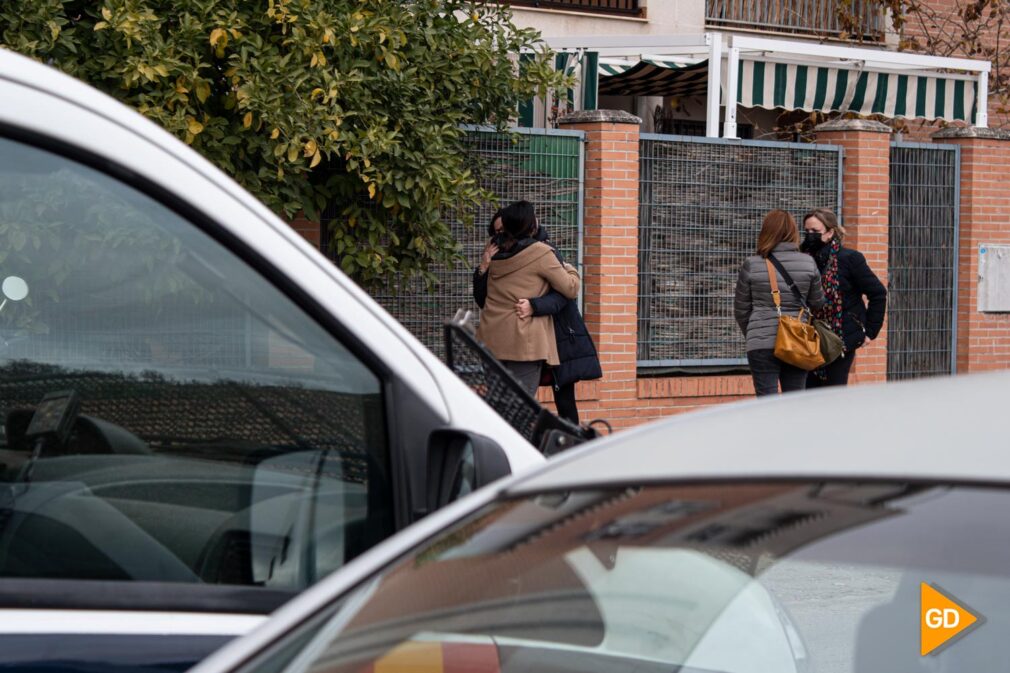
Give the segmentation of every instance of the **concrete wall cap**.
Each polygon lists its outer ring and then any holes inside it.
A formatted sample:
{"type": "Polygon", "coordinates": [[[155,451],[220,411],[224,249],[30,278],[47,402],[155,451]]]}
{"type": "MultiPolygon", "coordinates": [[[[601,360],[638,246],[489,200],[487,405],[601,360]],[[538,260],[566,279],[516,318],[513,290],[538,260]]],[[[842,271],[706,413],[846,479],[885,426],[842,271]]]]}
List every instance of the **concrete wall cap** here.
{"type": "Polygon", "coordinates": [[[834,119],[816,126],[814,130],[818,133],[824,132],[841,131],[856,131],[882,133],[892,133],[892,128],[878,121],[861,119],[834,119]]]}
{"type": "Polygon", "coordinates": [[[1010,130],[988,128],[972,127],[948,127],[935,132],[931,137],[935,139],[980,138],[978,139],[1010,140],[1010,130]]]}
{"type": "Polygon", "coordinates": [[[639,125],[642,123],[642,119],[625,111],[619,110],[587,110],[572,113],[560,118],[557,123],[560,125],[590,123],[618,123],[639,125]]]}

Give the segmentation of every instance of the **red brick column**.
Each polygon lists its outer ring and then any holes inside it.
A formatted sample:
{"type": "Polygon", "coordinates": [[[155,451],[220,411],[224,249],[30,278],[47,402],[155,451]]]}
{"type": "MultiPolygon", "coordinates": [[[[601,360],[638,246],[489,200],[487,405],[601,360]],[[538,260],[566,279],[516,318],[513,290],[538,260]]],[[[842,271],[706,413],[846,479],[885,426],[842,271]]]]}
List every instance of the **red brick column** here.
{"type": "MultiPolygon", "coordinates": [[[[865,120],[842,120],[838,119],[816,127],[818,143],[837,145],[843,147],[843,204],[840,221],[846,229],[845,245],[863,253],[870,267],[886,286],[888,267],[890,128],[882,123],[865,120]]],[[[886,380],[886,359],[887,324],[876,339],[859,350],[850,378],[850,383],[886,380]]]]}
{"type": "Polygon", "coordinates": [[[979,247],[983,244],[1010,244],[1010,229],[1008,215],[1010,211],[1010,183],[1006,180],[1010,170],[1010,132],[985,128],[951,128],[942,130],[933,136],[935,142],[958,144],[961,149],[961,183],[957,335],[957,372],[961,373],[1010,368],[1010,313],[984,313],[979,311],[978,300],[979,247]]]}
{"type": "MultiPolygon", "coordinates": [[[[617,428],[635,424],[638,403],[636,369],[637,353],[639,136],[640,119],[623,111],[597,110],[575,113],[559,121],[565,128],[584,131],[586,135],[584,176],[585,185],[583,277],[584,281],[584,312],[587,325],[598,347],[604,376],[592,392],[599,401],[579,405],[583,419],[591,419],[601,405],[606,409],[605,417],[617,428]]],[[[586,387],[579,386],[579,399],[584,401],[586,387]]]]}
{"type": "Polygon", "coordinates": [[[321,242],[321,228],[319,222],[313,222],[305,217],[304,213],[299,212],[290,223],[291,227],[316,248],[320,248],[321,242]]]}

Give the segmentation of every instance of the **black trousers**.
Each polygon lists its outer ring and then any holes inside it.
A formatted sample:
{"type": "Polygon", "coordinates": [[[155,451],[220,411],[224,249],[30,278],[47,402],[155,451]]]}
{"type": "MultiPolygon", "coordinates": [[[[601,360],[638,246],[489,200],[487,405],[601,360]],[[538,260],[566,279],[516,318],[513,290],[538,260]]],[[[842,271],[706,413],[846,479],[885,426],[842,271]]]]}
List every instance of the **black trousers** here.
{"type": "Polygon", "coordinates": [[[543,361],[518,361],[502,360],[501,363],[512,375],[529,394],[535,397],[540,380],[543,361]]]}
{"type": "Polygon", "coordinates": [[[825,368],[826,379],[821,379],[812,372],[809,373],[807,380],[807,388],[817,388],[833,386],[846,386],[848,381],[849,373],[855,359],[856,351],[854,350],[846,353],[843,357],[839,357],[825,368]]]}
{"type": "Polygon", "coordinates": [[[576,400],[575,389],[575,382],[552,389],[557,410],[558,416],[579,425],[579,417],[576,400]]]}
{"type": "Polygon", "coordinates": [[[807,371],[783,362],[774,356],[774,349],[759,349],[746,352],[757,396],[761,396],[778,394],[780,385],[783,393],[787,392],[804,390],[807,382],[807,371]]]}

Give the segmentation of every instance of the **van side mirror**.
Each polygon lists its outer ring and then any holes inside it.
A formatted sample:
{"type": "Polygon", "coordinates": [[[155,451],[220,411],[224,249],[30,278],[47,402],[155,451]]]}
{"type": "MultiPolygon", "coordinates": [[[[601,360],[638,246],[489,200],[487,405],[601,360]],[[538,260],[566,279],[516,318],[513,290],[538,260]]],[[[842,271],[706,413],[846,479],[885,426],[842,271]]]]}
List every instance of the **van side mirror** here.
{"type": "Polygon", "coordinates": [[[428,445],[427,494],[427,512],[432,512],[479,488],[512,473],[506,453],[496,441],[484,436],[457,430],[444,429],[432,432],[428,445]]]}

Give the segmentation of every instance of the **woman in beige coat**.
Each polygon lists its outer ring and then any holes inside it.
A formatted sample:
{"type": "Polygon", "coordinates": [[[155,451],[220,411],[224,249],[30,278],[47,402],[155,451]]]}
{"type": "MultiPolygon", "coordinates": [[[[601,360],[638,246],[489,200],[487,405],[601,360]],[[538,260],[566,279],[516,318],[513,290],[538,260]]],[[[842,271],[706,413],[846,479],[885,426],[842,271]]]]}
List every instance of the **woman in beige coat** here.
{"type": "Polygon", "coordinates": [[[542,364],[557,366],[559,362],[552,316],[548,315],[521,317],[516,307],[520,300],[542,296],[552,288],[571,299],[577,298],[580,282],[579,273],[570,265],[560,263],[550,246],[531,238],[535,218],[531,217],[532,208],[523,202],[517,202],[501,211],[504,234],[500,251],[492,257],[489,267],[487,297],[476,335],[514,376],[530,394],[534,395],[539,384],[542,364]]]}

